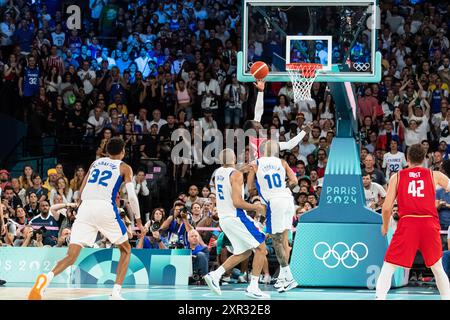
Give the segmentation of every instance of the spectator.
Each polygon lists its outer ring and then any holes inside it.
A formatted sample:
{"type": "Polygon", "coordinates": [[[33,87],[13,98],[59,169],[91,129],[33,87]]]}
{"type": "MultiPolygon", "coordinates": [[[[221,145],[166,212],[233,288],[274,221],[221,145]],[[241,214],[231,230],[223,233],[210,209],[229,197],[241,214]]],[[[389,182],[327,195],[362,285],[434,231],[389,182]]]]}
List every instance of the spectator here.
{"type": "Polygon", "coordinates": [[[388,181],[393,174],[406,167],[407,165],[406,159],[404,153],[398,151],[398,142],[395,140],[391,140],[390,145],[390,152],[384,154],[382,167],[386,170],[386,181],[388,181]]]}
{"type": "Polygon", "coordinates": [[[384,188],[379,184],[372,181],[371,174],[367,172],[363,174],[363,185],[365,194],[366,204],[367,207],[381,214],[381,208],[383,204],[384,200],[386,196],[386,192],[384,188]]]}
{"type": "Polygon", "coordinates": [[[6,186],[2,194],[2,203],[5,207],[10,216],[14,216],[16,207],[18,206],[22,206],[22,203],[19,197],[14,194],[14,190],[12,186],[6,186]]]}
{"type": "Polygon", "coordinates": [[[187,212],[185,210],[185,205],[181,202],[174,202],[173,214],[168,217],[165,221],[162,228],[164,230],[167,232],[167,236],[170,248],[185,248],[188,244],[187,230],[190,226],[188,220],[187,212]]]}
{"type": "Polygon", "coordinates": [[[191,210],[191,206],[195,203],[199,201],[199,196],[198,198],[199,191],[197,186],[195,185],[191,185],[189,188],[188,193],[189,195],[187,199],[185,204],[187,209],[190,210],[191,210]]]}
{"type": "Polygon", "coordinates": [[[48,202],[44,200],[40,202],[39,211],[40,209],[40,214],[34,217],[30,222],[30,225],[40,227],[43,232],[43,242],[44,246],[56,246],[59,231],[58,222],[53,216],[50,212],[50,206],[48,202]]]}
{"type": "Polygon", "coordinates": [[[15,178],[14,178],[12,179],[11,180],[11,186],[13,190],[14,196],[16,198],[20,199],[21,206],[26,204],[26,190],[20,186],[19,179],[15,178]]]}
{"type": "Polygon", "coordinates": [[[26,214],[26,218],[31,219],[40,214],[39,208],[38,197],[35,192],[30,192],[27,196],[27,203],[24,208],[26,214]]]}
{"type": "Polygon", "coordinates": [[[213,112],[217,112],[218,106],[218,102],[221,92],[219,84],[217,80],[213,78],[210,72],[205,72],[205,80],[200,82],[198,86],[198,96],[202,98],[201,105],[203,110],[209,109],[213,112]]]}
{"type": "Polygon", "coordinates": [[[247,100],[248,97],[246,87],[238,82],[236,74],[232,74],[231,78],[231,82],[226,85],[224,90],[225,110],[225,127],[229,128],[233,125],[234,129],[238,128],[241,123],[242,118],[243,114],[243,105],[247,100]]]}
{"type": "Polygon", "coordinates": [[[378,169],[374,167],[375,163],[375,159],[373,155],[372,154],[368,154],[365,158],[364,162],[363,175],[364,177],[366,174],[370,174],[371,178],[371,182],[377,183],[378,184],[384,187],[386,187],[386,182],[385,175],[378,169]]]}
{"type": "Polygon", "coordinates": [[[51,191],[55,188],[57,187],[57,183],[58,175],[57,170],[54,168],[52,168],[47,171],[47,176],[48,176],[43,186],[48,190],[51,191]]]}
{"type": "Polygon", "coordinates": [[[34,173],[32,177],[33,186],[27,190],[27,194],[30,195],[30,193],[35,193],[39,199],[38,202],[40,202],[47,199],[48,197],[49,190],[43,186],[42,180],[39,174],[35,173],[34,173]]]}
{"type": "Polygon", "coordinates": [[[56,195],[60,195],[62,198],[63,203],[66,204],[72,202],[73,194],[73,192],[71,188],[67,184],[65,179],[61,177],[56,182],[56,187],[51,190],[50,195],[50,200],[49,198],[50,205],[54,205],[54,199],[56,195]]]}
{"type": "Polygon", "coordinates": [[[188,232],[189,247],[192,251],[193,263],[193,273],[198,275],[203,276],[207,274],[209,269],[208,265],[209,259],[209,252],[207,246],[201,244],[201,238],[197,230],[193,229],[188,232]]]}

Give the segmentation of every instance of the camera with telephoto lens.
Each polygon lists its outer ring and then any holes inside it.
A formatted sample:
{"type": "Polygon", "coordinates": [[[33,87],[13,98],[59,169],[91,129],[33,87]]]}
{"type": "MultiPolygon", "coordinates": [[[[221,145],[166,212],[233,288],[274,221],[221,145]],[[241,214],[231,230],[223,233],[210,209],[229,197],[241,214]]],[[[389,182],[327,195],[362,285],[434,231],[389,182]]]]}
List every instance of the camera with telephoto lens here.
{"type": "Polygon", "coordinates": [[[182,219],[185,219],[187,217],[188,213],[188,209],[185,205],[180,211],[180,215],[182,219]]]}
{"type": "Polygon", "coordinates": [[[152,236],[152,233],[158,231],[161,227],[161,226],[160,222],[155,221],[154,223],[153,221],[147,233],[148,236],[152,236]]]}

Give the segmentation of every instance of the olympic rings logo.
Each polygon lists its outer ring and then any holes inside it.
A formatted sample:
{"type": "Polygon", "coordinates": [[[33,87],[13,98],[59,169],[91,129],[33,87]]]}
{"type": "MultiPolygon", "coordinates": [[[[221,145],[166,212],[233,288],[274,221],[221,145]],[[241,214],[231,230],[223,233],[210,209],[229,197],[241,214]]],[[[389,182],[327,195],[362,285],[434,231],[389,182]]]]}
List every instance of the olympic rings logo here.
{"type": "Polygon", "coordinates": [[[314,255],[317,259],[322,261],[327,268],[332,269],[337,268],[341,262],[343,266],[348,269],[356,268],[359,262],[367,258],[369,251],[367,245],[361,242],[356,242],[350,248],[346,243],[342,242],[338,242],[331,247],[328,243],[324,242],[318,242],[314,247],[313,251],[314,255]]]}
{"type": "Polygon", "coordinates": [[[362,71],[366,71],[370,68],[371,64],[367,62],[367,63],[358,62],[354,62],[353,65],[353,66],[355,70],[360,72],[362,71]]]}

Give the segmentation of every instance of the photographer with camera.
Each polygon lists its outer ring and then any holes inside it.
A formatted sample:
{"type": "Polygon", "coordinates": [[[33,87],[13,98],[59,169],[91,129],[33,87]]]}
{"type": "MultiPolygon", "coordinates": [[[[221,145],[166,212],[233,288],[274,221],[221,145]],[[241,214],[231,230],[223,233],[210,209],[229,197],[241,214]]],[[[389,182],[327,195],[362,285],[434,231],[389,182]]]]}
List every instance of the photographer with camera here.
{"type": "Polygon", "coordinates": [[[148,230],[147,234],[140,233],[137,229],[137,233],[139,240],[135,248],[142,249],[167,249],[168,242],[166,237],[161,236],[160,231],[164,222],[165,217],[165,213],[163,208],[155,208],[150,216],[150,220],[144,225],[148,230]]]}
{"type": "Polygon", "coordinates": [[[192,229],[188,219],[188,210],[184,203],[180,201],[175,201],[172,214],[164,222],[161,228],[163,230],[167,230],[167,234],[170,249],[184,248],[188,246],[188,241],[187,232],[192,229]]]}
{"type": "Polygon", "coordinates": [[[15,240],[13,246],[18,247],[43,247],[43,242],[42,231],[40,230],[33,230],[32,226],[29,225],[24,227],[22,231],[22,236],[15,240]]]}
{"type": "Polygon", "coordinates": [[[68,247],[70,240],[71,230],[68,228],[64,228],[61,232],[60,237],[58,238],[56,247],[68,247]]]}

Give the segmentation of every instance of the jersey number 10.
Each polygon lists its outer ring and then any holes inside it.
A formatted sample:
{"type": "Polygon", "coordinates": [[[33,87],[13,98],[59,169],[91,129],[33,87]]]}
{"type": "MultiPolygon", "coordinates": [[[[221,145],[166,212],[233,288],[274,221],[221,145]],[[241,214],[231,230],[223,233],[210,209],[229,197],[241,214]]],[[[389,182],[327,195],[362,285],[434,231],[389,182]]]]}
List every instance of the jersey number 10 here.
{"type": "Polygon", "coordinates": [[[100,170],[98,169],[94,169],[92,172],[91,177],[88,181],[88,183],[97,183],[102,186],[107,187],[108,185],[107,181],[112,178],[112,172],[108,170],[107,170],[100,172],[100,170]]]}
{"type": "Polygon", "coordinates": [[[266,175],[265,174],[264,179],[267,180],[268,185],[269,189],[272,189],[273,187],[273,185],[277,188],[280,188],[282,184],[280,175],[277,173],[276,173],[271,176],[270,175],[266,175]],[[273,180],[273,183],[272,182],[273,180]]]}
{"type": "Polygon", "coordinates": [[[411,181],[408,186],[408,194],[412,194],[413,197],[424,197],[424,195],[422,192],[424,189],[424,181],[422,180],[419,180],[415,181],[411,181]]]}

